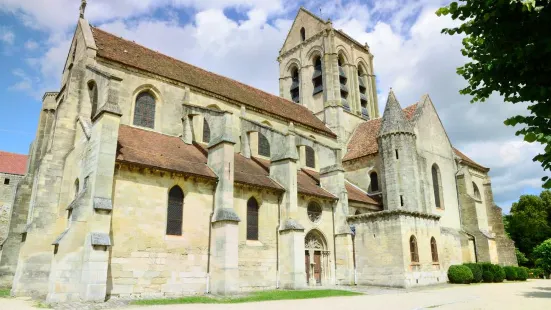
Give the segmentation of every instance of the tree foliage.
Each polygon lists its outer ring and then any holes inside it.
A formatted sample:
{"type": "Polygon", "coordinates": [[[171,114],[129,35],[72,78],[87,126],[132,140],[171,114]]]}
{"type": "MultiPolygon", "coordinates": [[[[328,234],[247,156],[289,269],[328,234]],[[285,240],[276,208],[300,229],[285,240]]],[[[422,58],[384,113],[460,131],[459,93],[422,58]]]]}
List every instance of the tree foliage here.
{"type": "MultiPolygon", "coordinates": [[[[461,21],[460,26],[442,29],[443,33],[451,35],[464,34],[462,54],[472,60],[456,70],[468,81],[468,86],[461,90],[461,94],[473,96],[471,102],[483,102],[496,92],[503,96],[505,102],[516,103],[527,102],[529,113],[512,117],[506,120],[505,124],[510,126],[525,125],[515,134],[524,136],[524,140],[531,143],[536,141],[545,146],[545,152],[534,157],[534,161],[539,161],[545,170],[551,170],[551,22],[551,0],[460,0],[438,10],[437,15],[449,15],[452,19],[461,21]]],[[[551,179],[543,176],[544,188],[551,188],[551,179]]]]}
{"type": "Polygon", "coordinates": [[[519,201],[513,204],[509,215],[506,216],[507,225],[505,227],[509,235],[522,255],[517,254],[518,263],[522,265],[527,265],[534,266],[534,261],[532,254],[534,248],[546,239],[551,238],[551,191],[547,190],[542,192],[539,196],[535,195],[524,195],[520,197],[519,201]],[[530,262],[522,261],[522,256],[525,254],[531,260],[530,262]]]}
{"type": "Polygon", "coordinates": [[[547,274],[551,274],[551,238],[543,242],[534,249],[534,256],[538,258],[537,259],[536,263],[538,267],[544,270],[547,274]]]}

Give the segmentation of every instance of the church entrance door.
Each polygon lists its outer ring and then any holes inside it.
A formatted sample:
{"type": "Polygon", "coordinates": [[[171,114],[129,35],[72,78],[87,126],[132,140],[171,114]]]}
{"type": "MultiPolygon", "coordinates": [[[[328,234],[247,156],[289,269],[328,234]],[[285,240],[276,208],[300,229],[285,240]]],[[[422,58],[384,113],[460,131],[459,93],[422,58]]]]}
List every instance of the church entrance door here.
{"type": "Polygon", "coordinates": [[[321,285],[325,283],[329,283],[328,279],[330,279],[330,253],[327,249],[325,239],[321,233],[316,230],[312,230],[305,236],[305,261],[306,281],[310,286],[321,285]]]}

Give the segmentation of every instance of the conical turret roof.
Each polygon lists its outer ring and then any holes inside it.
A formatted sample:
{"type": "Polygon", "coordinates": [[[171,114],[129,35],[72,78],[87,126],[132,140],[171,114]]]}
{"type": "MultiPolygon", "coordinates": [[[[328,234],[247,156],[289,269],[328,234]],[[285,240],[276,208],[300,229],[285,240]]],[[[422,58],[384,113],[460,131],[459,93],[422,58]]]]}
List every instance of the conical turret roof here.
{"type": "Polygon", "coordinates": [[[391,89],[389,93],[386,105],[382,119],[381,130],[380,128],[379,136],[394,133],[413,133],[413,128],[411,124],[407,119],[392,89],[391,89]]]}

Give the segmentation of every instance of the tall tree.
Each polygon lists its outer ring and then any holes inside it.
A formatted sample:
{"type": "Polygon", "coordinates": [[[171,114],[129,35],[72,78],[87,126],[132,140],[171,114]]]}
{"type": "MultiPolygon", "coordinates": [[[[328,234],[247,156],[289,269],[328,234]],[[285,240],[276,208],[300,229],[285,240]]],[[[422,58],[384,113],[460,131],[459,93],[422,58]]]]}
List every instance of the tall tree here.
{"type": "Polygon", "coordinates": [[[548,211],[551,206],[546,204],[547,202],[543,198],[551,194],[549,191],[543,191],[540,196],[532,195],[525,195],[521,196],[518,202],[514,203],[511,209],[510,214],[506,216],[507,222],[506,228],[509,235],[515,242],[516,247],[530,258],[532,258],[532,253],[534,248],[546,239],[551,238],[551,222],[548,221],[549,216],[548,211]]]}
{"type": "MultiPolygon", "coordinates": [[[[503,96],[506,102],[514,103],[529,102],[528,114],[511,117],[505,121],[506,125],[513,126],[520,124],[525,125],[515,134],[524,136],[524,140],[531,143],[536,141],[545,146],[545,152],[534,157],[534,161],[539,161],[545,170],[551,170],[551,0],[460,0],[438,10],[437,15],[450,15],[452,19],[462,21],[462,24],[456,27],[442,29],[443,33],[451,35],[464,34],[462,54],[472,60],[456,70],[468,81],[468,86],[461,90],[461,94],[473,96],[471,102],[483,102],[496,92],[503,96]]],[[[544,188],[551,188],[551,180],[546,176],[542,178],[544,188]]]]}

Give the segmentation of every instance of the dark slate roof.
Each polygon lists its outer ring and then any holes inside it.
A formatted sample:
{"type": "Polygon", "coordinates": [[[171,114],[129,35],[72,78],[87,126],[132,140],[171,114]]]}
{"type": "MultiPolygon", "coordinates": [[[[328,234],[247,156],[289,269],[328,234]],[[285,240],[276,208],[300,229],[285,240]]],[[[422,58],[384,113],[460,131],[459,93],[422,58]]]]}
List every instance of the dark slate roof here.
{"type": "MultiPolygon", "coordinates": [[[[381,118],[377,118],[363,123],[358,126],[352,136],[348,144],[348,149],[346,154],[343,159],[343,162],[378,153],[378,145],[377,136],[381,128],[381,118]]],[[[413,116],[417,107],[417,103],[404,109],[404,114],[409,121],[413,116]]]]}
{"type": "Polygon", "coordinates": [[[379,132],[379,136],[394,133],[413,133],[413,126],[407,118],[398,101],[392,89],[391,89],[389,93],[382,119],[381,127],[379,132]]]}
{"type": "Polygon", "coordinates": [[[234,80],[202,69],[152,50],[130,41],[121,38],[97,28],[92,27],[93,36],[98,49],[97,56],[141,70],[148,72],[210,92],[248,106],[310,128],[332,137],[337,137],[324,123],[305,107],[280,97],[265,92],[234,80]]]}
{"type": "Polygon", "coordinates": [[[23,175],[26,173],[26,169],[28,156],[26,155],[19,154],[0,151],[0,173],[5,173],[19,175],[23,175]]]}

